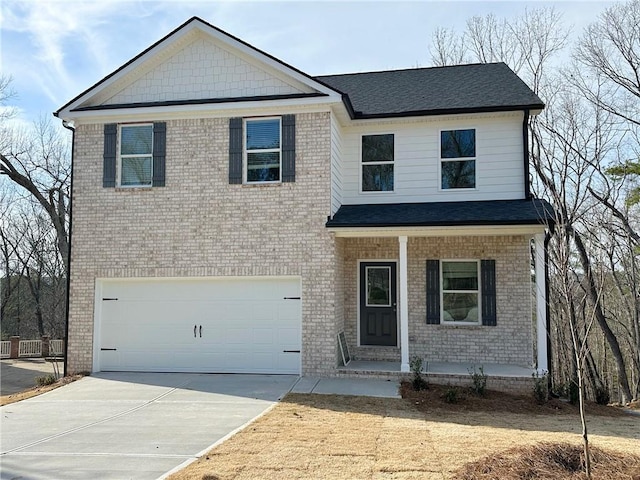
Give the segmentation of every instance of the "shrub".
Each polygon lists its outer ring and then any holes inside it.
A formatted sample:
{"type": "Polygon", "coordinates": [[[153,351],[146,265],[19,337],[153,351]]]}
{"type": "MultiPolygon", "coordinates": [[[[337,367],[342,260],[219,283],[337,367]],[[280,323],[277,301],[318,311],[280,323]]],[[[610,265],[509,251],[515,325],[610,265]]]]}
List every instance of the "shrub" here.
{"type": "Polygon", "coordinates": [[[51,374],[48,375],[35,378],[36,384],[39,386],[45,386],[50,385],[56,382],[57,380],[55,375],[51,374]]]}
{"type": "Polygon", "coordinates": [[[418,356],[414,356],[410,362],[410,368],[413,373],[412,384],[413,389],[416,391],[424,390],[428,389],[428,382],[422,377],[423,359],[418,356]]]}
{"type": "Polygon", "coordinates": [[[455,386],[448,386],[447,391],[446,389],[443,396],[445,401],[445,402],[453,404],[458,403],[458,402],[461,398],[459,389],[455,386]]]}
{"type": "Polygon", "coordinates": [[[477,372],[474,365],[473,369],[468,370],[472,380],[472,389],[474,393],[480,396],[486,396],[486,388],[487,380],[488,376],[485,374],[482,366],[479,367],[477,372]]]}
{"type": "Polygon", "coordinates": [[[549,397],[548,384],[547,372],[545,370],[541,376],[538,372],[532,373],[533,383],[533,393],[537,403],[541,405],[547,402],[549,397]]]}

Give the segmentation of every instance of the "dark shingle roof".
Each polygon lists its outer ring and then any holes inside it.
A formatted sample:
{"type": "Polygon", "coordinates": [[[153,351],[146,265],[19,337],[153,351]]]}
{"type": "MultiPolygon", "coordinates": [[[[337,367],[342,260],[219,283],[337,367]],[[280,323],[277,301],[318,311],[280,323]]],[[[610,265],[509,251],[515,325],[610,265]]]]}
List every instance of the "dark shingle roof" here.
{"type": "Polygon", "coordinates": [[[549,203],[540,199],[526,200],[467,201],[455,202],[409,203],[343,205],[326,224],[327,227],[401,227],[424,226],[462,226],[485,225],[519,225],[554,224],[554,214],[553,209],[549,203]]]}
{"type": "Polygon", "coordinates": [[[397,116],[429,115],[455,113],[501,111],[511,111],[527,109],[542,109],[544,105],[540,98],[504,63],[489,63],[451,66],[323,76],[313,77],[317,80],[342,93],[347,95],[354,111],[354,118],[371,118],[397,116]]]}

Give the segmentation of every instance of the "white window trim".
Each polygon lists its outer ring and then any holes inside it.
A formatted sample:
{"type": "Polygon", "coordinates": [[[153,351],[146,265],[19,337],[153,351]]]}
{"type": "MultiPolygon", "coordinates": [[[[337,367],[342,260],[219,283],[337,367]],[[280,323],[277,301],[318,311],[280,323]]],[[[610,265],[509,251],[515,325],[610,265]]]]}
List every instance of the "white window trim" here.
{"type": "Polygon", "coordinates": [[[243,119],[243,183],[249,185],[277,184],[282,183],[282,116],[271,116],[269,117],[251,117],[243,119]],[[247,122],[258,121],[263,120],[279,120],[279,143],[280,147],[276,149],[256,149],[248,150],[246,145],[247,137],[247,122]],[[248,181],[248,153],[272,153],[275,152],[279,152],[279,179],[274,181],[248,181]]]}
{"type": "Polygon", "coordinates": [[[470,126],[466,127],[446,128],[439,129],[438,134],[438,143],[437,141],[438,148],[437,152],[438,164],[438,191],[443,193],[448,192],[470,192],[478,190],[478,128],[475,126],[470,126]],[[461,157],[444,159],[441,157],[442,149],[442,132],[447,131],[455,131],[458,130],[475,130],[475,151],[476,155],[473,157],[461,157]],[[442,166],[443,162],[461,161],[465,161],[468,160],[473,160],[475,163],[475,187],[453,188],[447,188],[449,189],[442,188],[442,166]]]}
{"type": "MultiPolygon", "coordinates": [[[[153,188],[153,150],[154,140],[153,123],[147,122],[141,123],[126,123],[118,125],[117,144],[117,151],[116,174],[117,184],[118,188],[153,188]],[[151,179],[149,184],[127,185],[122,185],[122,159],[123,157],[121,153],[122,137],[122,128],[133,127],[137,126],[151,126],[151,150],[150,154],[151,158],[151,179]]],[[[125,155],[124,158],[140,158],[147,157],[150,155],[144,154],[134,154],[132,155],[125,155]]]]}
{"type": "Polygon", "coordinates": [[[375,133],[364,133],[360,135],[359,140],[359,193],[366,195],[387,195],[396,193],[395,189],[396,185],[396,164],[396,136],[395,132],[377,132],[375,133]],[[393,190],[379,191],[364,191],[362,182],[363,174],[363,165],[386,165],[390,164],[394,166],[394,181],[393,190]],[[363,162],[363,152],[362,145],[364,136],[375,136],[377,135],[393,135],[394,139],[393,145],[394,147],[393,155],[394,159],[393,161],[385,161],[363,162]]]}
{"type": "Polygon", "coordinates": [[[481,262],[477,259],[462,259],[457,258],[453,259],[441,259],[439,263],[440,287],[440,319],[442,325],[475,326],[482,325],[481,291],[481,262]],[[444,289],[443,266],[445,262],[451,263],[455,262],[459,263],[464,262],[475,262],[477,266],[478,284],[477,290],[447,290],[446,293],[471,293],[476,292],[478,301],[477,304],[478,316],[478,320],[474,322],[456,321],[444,321],[444,289]]]}

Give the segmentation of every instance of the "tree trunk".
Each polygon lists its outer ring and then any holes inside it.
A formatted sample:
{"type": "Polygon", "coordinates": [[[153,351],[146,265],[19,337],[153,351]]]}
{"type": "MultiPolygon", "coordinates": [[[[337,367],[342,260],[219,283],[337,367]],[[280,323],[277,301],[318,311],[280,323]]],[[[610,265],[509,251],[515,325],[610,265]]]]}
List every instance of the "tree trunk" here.
{"type": "Polygon", "coordinates": [[[608,343],[613,355],[618,375],[618,381],[621,391],[622,403],[626,403],[630,402],[632,397],[624,359],[618,340],[608,324],[602,309],[600,300],[593,276],[590,260],[580,234],[573,228],[572,235],[579,254],[580,262],[584,272],[587,283],[586,290],[593,305],[595,318],[599,326],[602,330],[608,343]]]}

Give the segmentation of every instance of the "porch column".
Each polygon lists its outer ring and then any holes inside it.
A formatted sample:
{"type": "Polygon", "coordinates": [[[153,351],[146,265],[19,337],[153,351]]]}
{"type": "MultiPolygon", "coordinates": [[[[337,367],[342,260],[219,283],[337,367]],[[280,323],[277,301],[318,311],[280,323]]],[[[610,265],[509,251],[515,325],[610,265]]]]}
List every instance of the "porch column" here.
{"type": "Polygon", "coordinates": [[[399,283],[400,295],[399,299],[400,323],[400,338],[401,360],[401,372],[410,372],[409,361],[409,344],[408,321],[408,278],[407,255],[407,236],[399,236],[399,283]]]}
{"type": "Polygon", "coordinates": [[[547,332],[546,328],[547,324],[546,311],[546,283],[545,260],[545,251],[544,246],[545,238],[545,234],[536,234],[534,238],[535,248],[536,308],[537,353],[537,371],[541,373],[548,370],[547,345],[547,332]]]}

